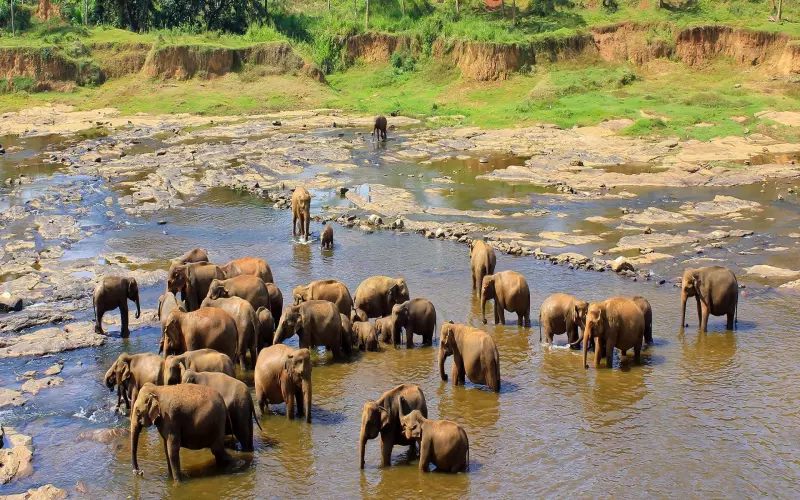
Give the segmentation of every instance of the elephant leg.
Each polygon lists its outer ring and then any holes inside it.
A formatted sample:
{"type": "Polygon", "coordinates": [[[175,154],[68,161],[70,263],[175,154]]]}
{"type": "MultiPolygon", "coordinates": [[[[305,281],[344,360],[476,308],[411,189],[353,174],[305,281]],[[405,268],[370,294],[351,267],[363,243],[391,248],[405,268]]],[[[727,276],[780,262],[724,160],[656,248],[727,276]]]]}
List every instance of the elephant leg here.
{"type": "Polygon", "coordinates": [[[729,331],[734,329],[734,312],[731,312],[727,313],[727,320],[726,327],[729,331]]]}
{"type": "Polygon", "coordinates": [[[634,347],[634,360],[637,364],[641,364],[642,339],[640,338],[637,343],[634,347]]]}
{"type": "Polygon", "coordinates": [[[244,345],[243,341],[239,347],[238,355],[240,368],[243,373],[247,370],[246,364],[246,357],[248,346],[244,345]]]}
{"type": "Polygon", "coordinates": [[[595,337],[595,355],[594,364],[595,368],[599,368],[600,362],[602,356],[600,340],[598,337],[595,337]]]}
{"type": "Polygon", "coordinates": [[[476,277],[474,271],[471,276],[472,282],[472,289],[473,291],[476,290],[476,277]]]}
{"type": "Polygon", "coordinates": [[[101,335],[105,335],[102,327],[102,320],[106,310],[105,308],[99,305],[96,305],[96,317],[95,332],[101,335]]]}
{"type": "Polygon", "coordinates": [[[382,466],[391,466],[391,456],[393,445],[393,443],[388,442],[388,440],[385,441],[383,435],[381,435],[380,440],[380,445],[382,457],[382,466]]]}
{"type": "Polygon", "coordinates": [[[169,466],[172,472],[173,481],[182,481],[182,476],[180,466],[180,442],[179,438],[170,435],[167,439],[166,445],[168,453],[168,458],[169,466]]]}
{"type": "Polygon", "coordinates": [[[451,371],[451,379],[454,385],[459,385],[460,373],[457,364],[455,360],[454,359],[452,364],[451,371]]]}
{"type": "MultiPolygon", "coordinates": [[[[215,458],[218,467],[221,467],[231,462],[231,457],[225,449],[224,444],[224,438],[219,440],[211,446],[211,451],[215,458]]],[[[252,423],[249,424],[252,426],[252,423]]]]}
{"type": "Polygon", "coordinates": [[[412,440],[409,446],[408,453],[409,461],[412,460],[417,457],[417,452],[416,441],[412,440]]]}
{"type": "Polygon", "coordinates": [[[707,327],[709,316],[709,308],[705,304],[701,303],[701,331],[703,332],[707,332],[707,327]]]}
{"type": "Polygon", "coordinates": [[[168,444],[168,440],[162,439],[164,448],[165,458],[167,459],[168,473],[169,477],[173,477],[173,471],[171,462],[170,457],[170,453],[168,444]]]}
{"type": "Polygon", "coordinates": [[[130,409],[132,404],[135,404],[136,400],[138,396],[138,387],[134,384],[131,391],[131,396],[128,404],[128,408],[130,409]]]}
{"type": "Polygon", "coordinates": [[[505,308],[502,306],[498,307],[497,308],[497,312],[499,320],[499,324],[505,325],[505,308]]]}
{"type": "Polygon", "coordinates": [[[699,297],[696,297],[696,302],[698,318],[698,328],[700,328],[702,324],[702,306],[699,297]]]}
{"type": "Polygon", "coordinates": [[[305,415],[305,411],[304,404],[302,389],[296,389],[294,396],[296,401],[297,415],[299,417],[305,415]]]}
{"type": "Polygon", "coordinates": [[[119,307],[121,319],[121,334],[122,338],[127,338],[130,336],[130,332],[128,324],[129,322],[127,301],[123,301],[119,307]]]}
{"type": "Polygon", "coordinates": [[[294,238],[296,235],[296,234],[297,215],[294,213],[293,213],[292,218],[292,234],[294,238]]]}
{"type": "Polygon", "coordinates": [[[407,326],[405,329],[406,335],[406,347],[409,348],[413,348],[414,343],[413,342],[414,331],[413,328],[407,326]]]}
{"type": "Polygon", "coordinates": [[[614,343],[610,337],[606,342],[606,362],[608,368],[613,368],[614,348],[614,343]]]}
{"type": "Polygon", "coordinates": [[[422,472],[429,472],[430,456],[430,447],[426,439],[423,438],[420,442],[419,470],[422,472]]]}

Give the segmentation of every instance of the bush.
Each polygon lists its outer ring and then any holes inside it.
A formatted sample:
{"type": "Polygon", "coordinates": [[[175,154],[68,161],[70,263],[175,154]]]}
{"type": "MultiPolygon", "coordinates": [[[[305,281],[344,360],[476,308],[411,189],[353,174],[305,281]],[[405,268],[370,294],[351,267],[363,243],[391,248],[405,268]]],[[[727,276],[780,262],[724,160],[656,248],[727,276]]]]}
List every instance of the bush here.
{"type": "Polygon", "coordinates": [[[415,59],[408,49],[403,48],[403,49],[393,52],[391,59],[391,64],[396,73],[400,74],[413,72],[415,69],[416,61],[415,59]]]}
{"type": "MultiPolygon", "coordinates": [[[[21,5],[15,5],[14,10],[14,27],[17,32],[25,31],[31,27],[31,19],[33,15],[33,11],[32,7],[21,5]]],[[[11,18],[10,3],[6,1],[0,1],[0,28],[11,31],[11,18]]]]}

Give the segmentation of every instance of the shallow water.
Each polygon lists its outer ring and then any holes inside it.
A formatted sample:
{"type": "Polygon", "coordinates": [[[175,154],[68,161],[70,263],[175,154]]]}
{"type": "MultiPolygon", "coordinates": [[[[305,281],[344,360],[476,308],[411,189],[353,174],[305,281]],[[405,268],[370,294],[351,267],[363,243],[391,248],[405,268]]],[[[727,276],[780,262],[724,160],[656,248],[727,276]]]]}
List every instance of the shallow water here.
{"type": "MultiPolygon", "coordinates": [[[[564,347],[564,335],[551,347],[540,345],[538,328],[518,329],[513,313],[505,326],[482,326],[478,301],[470,289],[468,248],[455,243],[387,232],[368,234],[336,225],[334,251],[291,242],[290,212],[274,210],[265,200],[216,188],[181,208],[86,238],[66,252],[65,259],[96,255],[100,251],[118,251],[166,266],[169,259],[196,245],[208,249],[213,261],[222,262],[246,254],[266,257],[286,298],[295,285],[322,278],[340,279],[354,292],[361,279],[377,274],[406,277],[412,296],[430,298],[436,306],[439,324],[450,319],[483,328],[494,336],[501,354],[502,393],[493,394],[478,386],[454,387],[438,378],[435,348],[392,349],[356,355],[347,363],[332,363],[324,353],[316,358],[313,374],[313,424],[287,420],[283,414],[261,417],[263,432],[256,430],[256,450],[253,454],[233,453],[237,463],[220,472],[209,452],[181,450],[182,469],[189,478],[180,485],[168,480],[163,448],[154,426],[141,435],[139,458],[144,478],[131,473],[129,440],[126,435],[106,444],[75,439],[84,430],[129,426],[127,417],[113,413],[116,397],[103,386],[102,375],[120,352],[156,351],[157,329],[136,330],[127,341],[114,336],[102,347],[58,354],[52,358],[0,360],[2,386],[17,387],[16,373],[47,368],[56,359],[65,359],[64,386],[43,391],[22,408],[0,410],[0,421],[34,437],[34,475],[0,488],[1,495],[48,483],[73,491],[77,480],[85,483],[89,497],[255,498],[323,495],[327,498],[378,497],[517,497],[605,495],[624,498],[645,496],[706,497],[795,496],[800,472],[800,377],[795,369],[798,353],[795,297],[757,288],[740,300],[739,325],[734,332],[725,331],[723,318],[712,319],[709,333],[697,333],[697,318],[688,313],[690,328],[679,328],[679,288],[653,281],[634,282],[609,273],[585,272],[530,259],[498,255],[497,270],[514,269],[526,275],[534,309],[551,293],[565,290],[592,301],[616,295],[645,295],[653,305],[655,345],[644,351],[642,367],[617,358],[614,369],[583,369],[580,355],[564,347]],[[358,438],[362,403],[399,383],[418,383],[426,395],[430,416],[463,424],[470,438],[470,472],[456,475],[420,474],[403,449],[395,448],[392,467],[381,468],[378,440],[368,442],[365,471],[358,470],[358,438]]],[[[687,199],[708,199],[712,190],[643,190],[634,202],[615,200],[553,208],[580,217],[617,211],[621,204],[665,206],[687,199]]],[[[405,177],[402,182],[419,197],[433,175],[457,175],[459,166],[451,162],[440,165],[382,165],[379,161],[356,176],[362,182],[401,183],[398,173],[425,172],[423,179],[405,177]]],[[[777,240],[784,229],[797,224],[796,204],[767,207],[759,217],[776,217],[776,223],[749,243],[777,240]]],[[[536,188],[474,182],[467,177],[462,181],[481,198],[535,194],[536,188]]],[[[590,224],[554,218],[500,222],[495,225],[532,231],[590,224]]],[[[766,199],[759,186],[727,189],[724,193],[748,199],[766,199]]],[[[463,209],[486,209],[477,197],[466,194],[462,200],[442,204],[463,209]]],[[[155,307],[159,286],[142,290],[142,307],[155,307]]],[[[331,193],[319,192],[312,205],[344,203],[331,193]]],[[[764,257],[728,256],[736,264],[764,257]]],[[[379,159],[381,152],[366,150],[357,154],[379,159]]],[[[311,230],[317,238],[321,225],[314,223],[311,230]]],[[[664,267],[676,276],[680,268],[664,267]]]]}

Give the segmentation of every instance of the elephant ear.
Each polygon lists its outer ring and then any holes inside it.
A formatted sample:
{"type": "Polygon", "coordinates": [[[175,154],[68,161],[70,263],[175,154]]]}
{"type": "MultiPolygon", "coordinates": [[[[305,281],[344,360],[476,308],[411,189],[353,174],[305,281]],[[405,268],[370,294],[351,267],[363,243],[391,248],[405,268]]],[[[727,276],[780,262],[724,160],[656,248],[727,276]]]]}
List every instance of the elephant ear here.
{"type": "Polygon", "coordinates": [[[160,406],[157,398],[155,394],[151,393],[148,400],[147,407],[147,412],[148,418],[151,422],[155,423],[160,416],[160,406]]]}
{"type": "Polygon", "coordinates": [[[186,367],[183,361],[182,360],[179,364],[180,376],[181,381],[186,371],[186,367]]]}
{"type": "Polygon", "coordinates": [[[136,281],[135,278],[127,278],[126,277],[128,298],[135,299],[135,295],[137,292],[138,286],[136,281]]]}
{"type": "Polygon", "coordinates": [[[382,430],[390,425],[390,414],[388,410],[384,407],[378,405],[378,409],[380,413],[380,426],[382,430]]]}
{"type": "Polygon", "coordinates": [[[131,379],[131,374],[130,367],[127,363],[123,363],[122,365],[120,377],[121,382],[126,382],[131,379]]]}
{"type": "Polygon", "coordinates": [[[158,300],[157,311],[158,319],[161,320],[162,318],[162,306],[165,300],[165,295],[160,295],[158,300]]]}
{"type": "Polygon", "coordinates": [[[405,416],[409,414],[411,411],[411,409],[406,399],[402,396],[399,397],[400,408],[400,412],[401,416],[405,416]]]}
{"type": "Polygon", "coordinates": [[[293,357],[295,356],[292,354],[288,354],[287,357],[284,368],[290,375],[293,374],[294,368],[293,357]]]}

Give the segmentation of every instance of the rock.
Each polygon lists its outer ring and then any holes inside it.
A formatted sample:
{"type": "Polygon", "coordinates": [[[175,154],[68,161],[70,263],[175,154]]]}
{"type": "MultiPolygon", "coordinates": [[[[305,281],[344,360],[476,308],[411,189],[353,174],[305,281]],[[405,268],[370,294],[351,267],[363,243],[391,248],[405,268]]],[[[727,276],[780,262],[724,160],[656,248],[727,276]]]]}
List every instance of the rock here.
{"type": "Polygon", "coordinates": [[[629,213],[621,217],[621,219],[633,223],[647,226],[656,225],[681,224],[690,222],[691,220],[683,215],[653,207],[648,207],[640,213],[629,213]]]}
{"type": "Polygon", "coordinates": [[[161,220],[157,221],[157,224],[160,225],[166,225],[167,223],[167,221],[165,220],[161,220]]]}
{"type": "Polygon", "coordinates": [[[18,312],[23,309],[23,302],[21,298],[15,297],[8,298],[0,297],[0,313],[18,312]]]}
{"type": "Polygon", "coordinates": [[[345,187],[339,187],[335,189],[337,190],[336,191],[339,196],[345,196],[346,194],[349,190],[349,188],[345,187]]]}
{"type": "Polygon", "coordinates": [[[30,370],[25,372],[24,372],[22,376],[22,379],[30,379],[34,378],[37,374],[37,371],[35,370],[30,370]]]}
{"type": "Polygon", "coordinates": [[[782,201],[780,200],[784,200],[784,199],[783,195],[779,194],[778,193],[777,200],[782,201]]]}
{"type": "Polygon", "coordinates": [[[120,437],[129,435],[129,430],[122,428],[110,428],[106,429],[96,429],[85,431],[77,436],[76,441],[92,441],[105,444],[111,443],[120,437]]]}
{"type": "Polygon", "coordinates": [[[62,372],[63,366],[60,364],[56,363],[45,370],[43,373],[46,376],[53,376],[58,374],[62,372]]]}
{"type": "Polygon", "coordinates": [[[652,234],[652,229],[648,226],[644,228],[643,233],[644,234],[652,234]]]}
{"type": "Polygon", "coordinates": [[[30,437],[21,434],[10,428],[5,428],[5,439],[9,442],[10,447],[0,450],[0,485],[28,476],[33,472],[32,464],[33,456],[33,445],[30,437]]]}
{"type": "Polygon", "coordinates": [[[443,228],[439,227],[441,228],[437,228],[435,232],[435,236],[436,238],[440,238],[445,236],[445,232],[443,228]]]}
{"type": "Polygon", "coordinates": [[[278,127],[282,125],[281,121],[277,120],[276,120],[272,122],[273,127],[274,126],[278,126],[278,127]]]}
{"type": "Polygon", "coordinates": [[[51,484],[47,484],[38,488],[31,488],[24,493],[4,496],[0,498],[3,500],[61,500],[67,498],[67,493],[65,490],[58,488],[51,484]]]}
{"type": "Polygon", "coordinates": [[[379,215],[375,214],[371,214],[368,218],[367,222],[370,224],[374,226],[378,226],[382,224],[383,222],[382,218],[379,215]]]}
{"type": "Polygon", "coordinates": [[[796,278],[800,277],[800,271],[791,270],[768,265],[757,265],[744,269],[749,274],[757,275],[766,278],[796,278]]]}
{"type": "MultiPolygon", "coordinates": [[[[62,311],[43,309],[36,309],[27,309],[4,318],[0,325],[0,332],[15,332],[36,326],[45,324],[62,322],[73,318],[62,311]]],[[[5,341],[0,338],[0,346],[5,341]]]]}
{"type": "Polygon", "coordinates": [[[53,376],[51,377],[47,377],[40,379],[31,379],[24,383],[21,388],[23,392],[30,393],[34,395],[38,394],[40,390],[59,386],[63,383],[63,379],[59,377],[53,376]]]}
{"type": "Polygon", "coordinates": [[[684,204],[679,208],[681,212],[688,215],[696,215],[706,217],[715,217],[720,216],[728,218],[737,217],[741,216],[740,211],[747,210],[758,212],[762,211],[761,204],[756,202],[738,199],[734,197],[721,195],[717,195],[712,201],[693,203],[689,202],[684,204]]]}
{"type": "Polygon", "coordinates": [[[106,336],[95,334],[93,322],[84,322],[67,324],[63,329],[56,327],[45,328],[34,332],[18,336],[0,338],[0,358],[27,356],[38,356],[86,347],[95,347],[101,345],[105,342],[106,336]]]}
{"type": "Polygon", "coordinates": [[[364,224],[361,224],[358,228],[367,233],[373,233],[373,228],[368,225],[364,224]]]}
{"type": "Polygon", "coordinates": [[[612,261],[610,265],[612,270],[613,271],[618,273],[626,271],[634,272],[635,270],[633,264],[626,258],[621,256],[616,259],[612,261]]]}
{"type": "Polygon", "coordinates": [[[23,405],[29,400],[25,397],[24,397],[20,391],[4,388],[0,388],[0,408],[7,407],[5,406],[18,407],[23,405]]]}
{"type": "Polygon", "coordinates": [[[589,258],[583,255],[571,252],[563,253],[551,258],[552,262],[561,264],[564,263],[571,263],[580,266],[584,265],[589,262],[589,258]]]}
{"type": "Polygon", "coordinates": [[[571,166],[575,166],[573,167],[580,166],[580,167],[584,166],[584,164],[582,160],[576,159],[578,160],[571,160],[570,165],[571,166]]]}
{"type": "Polygon", "coordinates": [[[404,227],[404,223],[402,219],[396,219],[392,224],[392,229],[401,229],[404,227]]]}
{"type": "Polygon", "coordinates": [[[480,157],[482,158],[479,158],[479,163],[480,163],[484,164],[489,162],[488,158],[484,157],[480,157]]]}
{"type": "Polygon", "coordinates": [[[742,85],[738,83],[736,84],[734,84],[734,88],[738,89],[738,87],[739,89],[742,85]]]}

